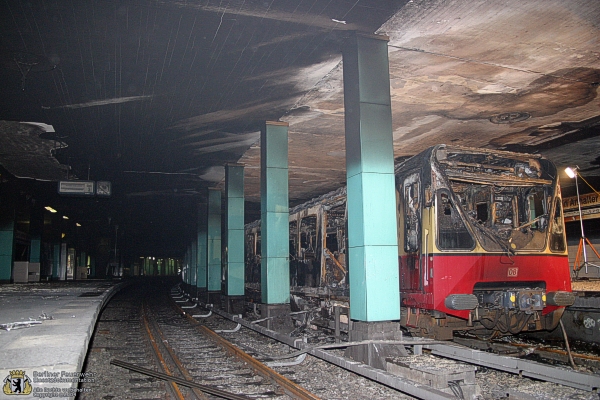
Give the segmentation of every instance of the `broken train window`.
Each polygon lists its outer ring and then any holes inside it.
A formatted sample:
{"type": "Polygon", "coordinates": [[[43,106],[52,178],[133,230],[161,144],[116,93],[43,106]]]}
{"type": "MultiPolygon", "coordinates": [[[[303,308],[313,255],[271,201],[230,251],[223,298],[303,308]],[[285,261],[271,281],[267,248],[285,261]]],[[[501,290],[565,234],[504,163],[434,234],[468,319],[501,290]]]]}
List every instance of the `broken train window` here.
{"type": "Polygon", "coordinates": [[[562,206],[560,198],[556,198],[555,202],[555,206],[554,213],[551,223],[550,242],[550,248],[552,251],[559,252],[565,251],[566,247],[565,242],[564,227],[563,223],[562,206]]]}
{"type": "Polygon", "coordinates": [[[404,239],[404,250],[409,253],[416,252],[419,250],[420,217],[420,188],[419,173],[414,173],[405,178],[403,185],[404,220],[404,239]]]}
{"type": "Polygon", "coordinates": [[[437,237],[438,247],[443,250],[458,249],[472,249],[475,244],[473,239],[465,223],[457,210],[457,206],[453,201],[449,191],[445,189],[438,190],[436,201],[438,234],[437,237]]]}

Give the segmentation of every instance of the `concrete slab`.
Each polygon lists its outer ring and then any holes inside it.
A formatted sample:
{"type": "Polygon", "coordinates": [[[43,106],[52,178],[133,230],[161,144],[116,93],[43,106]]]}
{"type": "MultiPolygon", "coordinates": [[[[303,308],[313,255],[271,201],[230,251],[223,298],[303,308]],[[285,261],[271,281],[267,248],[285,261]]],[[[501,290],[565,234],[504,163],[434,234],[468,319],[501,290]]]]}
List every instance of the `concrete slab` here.
{"type": "Polygon", "coordinates": [[[127,282],[97,281],[77,281],[73,282],[47,282],[41,283],[0,285],[0,380],[2,387],[0,398],[11,398],[19,388],[26,394],[39,398],[66,399],[75,399],[79,379],[94,379],[93,376],[80,377],[81,372],[96,321],[102,308],[114,294],[128,284],[127,282]],[[29,321],[37,321],[29,327],[22,327],[29,321]]]}

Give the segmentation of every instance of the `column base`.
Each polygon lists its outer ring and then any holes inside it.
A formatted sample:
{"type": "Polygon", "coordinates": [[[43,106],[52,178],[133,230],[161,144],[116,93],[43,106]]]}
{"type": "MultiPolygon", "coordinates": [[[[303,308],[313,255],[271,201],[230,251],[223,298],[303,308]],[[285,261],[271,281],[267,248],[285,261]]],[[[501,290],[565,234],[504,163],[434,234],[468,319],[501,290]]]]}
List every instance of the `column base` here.
{"type": "Polygon", "coordinates": [[[214,307],[218,309],[222,308],[221,305],[221,292],[219,291],[208,291],[207,294],[207,304],[213,304],[214,307]]]}
{"type": "Polygon", "coordinates": [[[186,294],[191,296],[190,291],[191,287],[188,283],[182,282],[181,287],[182,291],[186,294]]]}
{"type": "Polygon", "coordinates": [[[245,296],[234,296],[222,295],[222,301],[224,308],[227,313],[236,315],[239,314],[244,314],[245,310],[245,296]]]}
{"type": "Polygon", "coordinates": [[[290,333],[294,328],[291,316],[290,317],[291,308],[290,304],[260,304],[261,318],[268,318],[268,319],[259,323],[260,325],[272,330],[282,333],[290,333]]]}
{"type": "Polygon", "coordinates": [[[206,287],[202,288],[198,288],[196,289],[197,297],[199,303],[207,303],[208,296],[206,287]]]}
{"type": "MultiPolygon", "coordinates": [[[[386,357],[408,356],[408,354],[404,347],[399,345],[365,344],[366,345],[348,346],[345,352],[345,356],[368,365],[375,368],[386,370],[387,366],[386,357]]],[[[403,336],[401,331],[399,322],[383,321],[385,322],[375,322],[353,321],[352,328],[349,332],[349,342],[356,342],[370,340],[401,340],[403,336]]]]}
{"type": "Polygon", "coordinates": [[[196,300],[193,301],[195,301],[199,299],[199,288],[195,287],[197,286],[192,286],[191,291],[191,298],[196,300]]]}

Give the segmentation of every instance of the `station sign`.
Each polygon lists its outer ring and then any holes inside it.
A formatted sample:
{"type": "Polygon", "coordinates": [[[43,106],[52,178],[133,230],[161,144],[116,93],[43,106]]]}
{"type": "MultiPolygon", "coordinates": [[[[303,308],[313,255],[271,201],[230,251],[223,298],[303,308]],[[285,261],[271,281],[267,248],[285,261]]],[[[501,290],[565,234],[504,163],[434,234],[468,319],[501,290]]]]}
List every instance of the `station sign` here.
{"type": "MultiPolygon", "coordinates": [[[[581,204],[581,215],[584,220],[600,218],[600,196],[596,193],[590,193],[579,196],[579,201],[581,204]]],[[[580,221],[579,209],[579,205],[577,196],[563,198],[562,202],[564,213],[564,221],[567,222],[580,221]]]]}
{"type": "MultiPolygon", "coordinates": [[[[580,195],[579,197],[581,204],[582,209],[590,207],[600,207],[600,196],[596,193],[587,193],[589,194],[580,195]]],[[[567,211],[568,210],[578,210],[578,199],[577,196],[562,198],[563,210],[567,211]]]]}
{"type": "Polygon", "coordinates": [[[90,196],[95,196],[95,181],[82,181],[74,180],[72,181],[59,181],[58,192],[60,194],[67,195],[90,196]]]}
{"type": "Polygon", "coordinates": [[[59,181],[58,189],[58,193],[62,195],[79,196],[97,196],[106,197],[111,196],[112,192],[111,181],[96,181],[71,180],[69,181],[59,181]]]}
{"type": "Polygon", "coordinates": [[[96,195],[99,196],[110,196],[111,194],[111,182],[109,181],[97,181],[96,184],[96,195]]]}
{"type": "MultiPolygon", "coordinates": [[[[582,209],[581,212],[583,220],[593,219],[600,218],[600,206],[595,208],[587,209],[582,209]]],[[[579,209],[574,211],[564,212],[564,221],[567,222],[579,221],[579,209]]]]}

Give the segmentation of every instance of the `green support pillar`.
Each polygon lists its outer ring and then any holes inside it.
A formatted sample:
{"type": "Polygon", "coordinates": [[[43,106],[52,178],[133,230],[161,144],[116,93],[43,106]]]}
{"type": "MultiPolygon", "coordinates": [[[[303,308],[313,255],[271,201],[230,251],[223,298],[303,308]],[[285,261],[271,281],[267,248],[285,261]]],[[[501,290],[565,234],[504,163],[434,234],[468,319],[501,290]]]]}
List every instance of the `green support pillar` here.
{"type": "Polygon", "coordinates": [[[67,278],[67,255],[68,257],[67,243],[65,242],[61,242],[60,247],[60,259],[58,273],[58,279],[62,281],[66,280],[67,278]]]}
{"type": "Polygon", "coordinates": [[[84,275],[80,275],[80,268],[85,268],[85,278],[82,279],[87,279],[87,253],[83,251],[80,254],[79,264],[77,268],[76,277],[76,279],[80,279],[84,275]]]}
{"type": "Polygon", "coordinates": [[[343,54],[344,97],[345,111],[349,261],[350,307],[352,319],[367,322],[400,320],[400,305],[394,163],[387,37],[354,34],[348,42],[343,54]]]}
{"type": "Polygon", "coordinates": [[[96,278],[96,260],[95,256],[90,256],[90,277],[92,278],[96,278]]]}
{"type": "MultiPolygon", "coordinates": [[[[191,286],[190,290],[192,295],[192,297],[196,297],[197,275],[197,251],[198,249],[197,244],[197,240],[193,240],[191,244],[191,252],[190,267],[191,277],[190,281],[191,286]]],[[[169,262],[165,258],[165,263],[169,262]]],[[[165,266],[166,268],[166,263],[165,266]]]]}
{"type": "Polygon", "coordinates": [[[14,228],[15,224],[14,217],[14,211],[0,214],[0,282],[9,283],[12,277],[13,254],[14,250],[14,228]]]}
{"type": "Polygon", "coordinates": [[[29,232],[31,239],[30,248],[29,263],[41,263],[41,248],[43,225],[44,222],[43,217],[43,208],[40,206],[34,206],[31,212],[30,217],[29,232]]]}
{"type": "Polygon", "coordinates": [[[221,288],[221,199],[221,191],[216,188],[208,188],[207,225],[207,290],[210,292],[220,292],[221,288]]]}
{"type": "Polygon", "coordinates": [[[52,272],[52,279],[57,280],[55,279],[59,279],[59,271],[61,259],[61,247],[60,243],[54,243],[52,249],[53,247],[52,257],[53,255],[52,272]]]}
{"type": "Polygon", "coordinates": [[[226,259],[224,265],[224,294],[228,296],[243,296],[245,288],[244,275],[244,262],[245,258],[244,249],[244,165],[240,164],[226,164],[225,169],[226,218],[227,222],[226,227],[227,231],[225,237],[226,259]]]}
{"type": "Polygon", "coordinates": [[[198,206],[197,227],[197,277],[196,286],[198,292],[205,292],[207,289],[207,220],[206,205],[203,204],[198,206]]]}
{"type": "Polygon", "coordinates": [[[288,123],[282,122],[266,122],[261,133],[261,288],[262,302],[267,305],[274,304],[289,304],[290,299],[289,258],[289,211],[288,188],[288,123]]]}
{"type": "Polygon", "coordinates": [[[186,277],[185,282],[188,286],[188,290],[192,282],[192,251],[191,242],[187,247],[186,255],[185,259],[185,263],[187,267],[186,270],[186,277]]]}
{"type": "Polygon", "coordinates": [[[41,247],[41,237],[38,235],[34,236],[32,236],[30,244],[30,251],[29,262],[32,263],[40,263],[41,247]]]}

